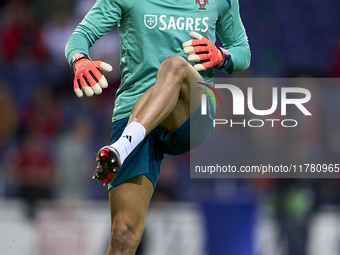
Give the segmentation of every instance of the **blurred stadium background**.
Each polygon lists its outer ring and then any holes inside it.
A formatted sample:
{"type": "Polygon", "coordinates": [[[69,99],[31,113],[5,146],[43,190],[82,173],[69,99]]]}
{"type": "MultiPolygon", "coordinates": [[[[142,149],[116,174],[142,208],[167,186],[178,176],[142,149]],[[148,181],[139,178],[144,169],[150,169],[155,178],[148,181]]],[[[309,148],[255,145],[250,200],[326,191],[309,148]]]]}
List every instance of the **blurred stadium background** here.
{"type": "MultiPolygon", "coordinates": [[[[100,97],[77,99],[73,92],[73,74],[64,58],[64,47],[68,37],[94,3],[94,0],[60,0],[56,1],[32,0],[0,0],[0,253],[6,255],[104,254],[108,243],[110,223],[106,189],[97,181],[90,181],[95,165],[94,156],[98,149],[108,142],[114,94],[119,84],[119,39],[115,30],[103,38],[90,51],[92,59],[104,60],[114,65],[114,70],[108,77],[110,85],[100,97]]],[[[221,179],[211,180],[194,180],[189,178],[189,154],[177,157],[165,157],[160,178],[148,215],[145,233],[138,254],[215,255],[340,255],[340,183],[338,179],[308,180],[266,179],[248,180],[221,179]]],[[[340,77],[340,2],[336,0],[288,0],[264,1],[240,0],[241,13],[249,38],[252,51],[252,63],[250,69],[239,75],[246,77],[340,77]]],[[[297,145],[291,153],[306,160],[317,159],[322,162],[328,158],[340,158],[340,117],[337,103],[325,110],[322,104],[316,104],[314,110],[319,113],[319,121],[306,127],[306,135],[296,136],[297,145]],[[307,144],[307,148],[299,147],[300,140],[307,144]]],[[[250,144],[275,148],[270,139],[262,141],[254,137],[240,134],[230,138],[240,152],[250,144]]],[[[340,87],[319,87],[316,94],[321,94],[337,102],[340,87]]],[[[246,155],[235,153],[234,158],[239,161],[246,155]]],[[[277,134],[280,139],[285,139],[284,135],[277,134]]]]}

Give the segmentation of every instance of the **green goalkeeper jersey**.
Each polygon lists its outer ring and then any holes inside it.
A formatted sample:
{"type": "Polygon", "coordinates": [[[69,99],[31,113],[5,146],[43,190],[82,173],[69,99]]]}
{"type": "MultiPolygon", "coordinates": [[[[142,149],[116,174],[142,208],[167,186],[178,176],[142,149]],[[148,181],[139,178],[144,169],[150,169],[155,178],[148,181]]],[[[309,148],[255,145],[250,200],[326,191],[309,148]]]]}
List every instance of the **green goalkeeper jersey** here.
{"type": "MultiPolygon", "coordinates": [[[[75,30],[68,40],[65,52],[68,63],[74,54],[79,52],[88,54],[88,49],[102,36],[111,31],[116,24],[121,42],[120,63],[121,83],[116,93],[113,121],[128,117],[135,102],[145,91],[155,83],[157,71],[162,61],[170,55],[178,55],[186,57],[182,50],[182,43],[191,39],[188,32],[195,31],[215,43],[217,34],[220,38],[224,48],[229,51],[231,58],[224,71],[228,73],[243,71],[249,66],[250,58],[250,51],[248,41],[244,27],[240,18],[238,0],[97,0],[95,4],[75,30]]],[[[215,69],[213,68],[200,73],[204,78],[208,79],[213,77],[215,69]]]]}

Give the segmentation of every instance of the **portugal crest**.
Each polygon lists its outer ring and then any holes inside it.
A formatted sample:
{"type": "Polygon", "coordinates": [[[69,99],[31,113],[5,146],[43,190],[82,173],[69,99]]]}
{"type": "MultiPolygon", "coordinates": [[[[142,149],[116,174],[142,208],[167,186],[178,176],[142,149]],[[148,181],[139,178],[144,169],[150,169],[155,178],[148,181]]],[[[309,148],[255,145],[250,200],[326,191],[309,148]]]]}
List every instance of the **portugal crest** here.
{"type": "Polygon", "coordinates": [[[207,10],[205,7],[206,4],[208,4],[208,0],[196,0],[196,4],[199,4],[200,8],[197,10],[207,10]]]}
{"type": "Polygon", "coordinates": [[[154,28],[157,24],[157,15],[144,15],[144,23],[146,27],[150,29],[154,28]]]}

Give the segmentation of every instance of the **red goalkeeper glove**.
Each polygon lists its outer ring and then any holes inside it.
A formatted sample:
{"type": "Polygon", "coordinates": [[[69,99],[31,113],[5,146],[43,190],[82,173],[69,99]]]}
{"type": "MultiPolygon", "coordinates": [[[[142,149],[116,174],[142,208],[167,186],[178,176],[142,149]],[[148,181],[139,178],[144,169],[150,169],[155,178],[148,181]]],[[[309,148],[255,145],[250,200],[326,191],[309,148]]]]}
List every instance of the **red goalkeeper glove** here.
{"type": "Polygon", "coordinates": [[[217,48],[214,43],[207,39],[203,36],[197,33],[198,32],[191,31],[189,34],[192,40],[187,41],[182,44],[183,52],[188,55],[188,61],[191,62],[202,62],[202,63],[194,65],[194,68],[198,71],[203,71],[210,68],[214,67],[218,69],[222,69],[226,67],[228,63],[230,56],[227,50],[221,48],[217,48]]]}
{"type": "Polygon", "coordinates": [[[108,72],[112,71],[112,66],[104,62],[100,61],[91,61],[87,55],[82,53],[76,53],[72,59],[71,66],[75,74],[74,83],[74,90],[75,94],[79,97],[83,97],[83,90],[88,97],[93,96],[93,94],[102,94],[102,88],[108,87],[108,83],[105,77],[99,71],[99,70],[103,71],[108,72]]]}

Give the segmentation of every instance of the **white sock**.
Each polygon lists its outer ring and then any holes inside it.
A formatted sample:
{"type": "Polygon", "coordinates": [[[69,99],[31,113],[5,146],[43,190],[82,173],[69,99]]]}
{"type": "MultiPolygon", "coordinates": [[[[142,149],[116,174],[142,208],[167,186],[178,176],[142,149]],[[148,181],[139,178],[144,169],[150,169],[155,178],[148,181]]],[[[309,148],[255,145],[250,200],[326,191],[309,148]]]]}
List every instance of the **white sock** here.
{"type": "Polygon", "coordinates": [[[128,156],[134,149],[144,138],[146,133],[146,129],[140,123],[136,122],[132,122],[126,126],[120,138],[114,143],[109,146],[111,146],[115,148],[118,152],[120,156],[121,163],[122,165],[124,161],[128,156]]]}

